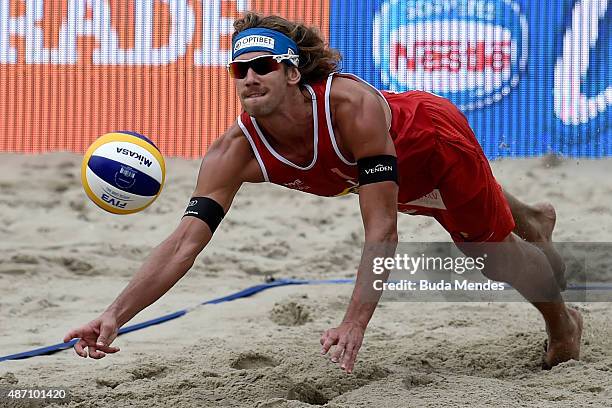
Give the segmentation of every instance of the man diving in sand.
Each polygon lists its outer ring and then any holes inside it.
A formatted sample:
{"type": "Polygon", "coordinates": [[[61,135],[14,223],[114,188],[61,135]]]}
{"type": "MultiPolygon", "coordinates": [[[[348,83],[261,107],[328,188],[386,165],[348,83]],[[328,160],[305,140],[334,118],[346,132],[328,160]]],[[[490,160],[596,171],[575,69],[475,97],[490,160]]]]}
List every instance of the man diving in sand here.
{"type": "Polygon", "coordinates": [[[486,243],[504,243],[504,250],[489,253],[483,272],[488,278],[510,284],[538,309],[545,321],[548,339],[543,365],[548,368],[568,360],[579,358],[582,321],[579,312],[566,306],[561,295],[564,284],[564,264],[551,242],[556,216],[551,204],[526,205],[502,189],[495,179],[485,156],[464,115],[448,100],[423,91],[396,93],[377,90],[358,77],[338,72],[339,53],[327,47],[317,30],[279,17],[248,13],[235,21],[232,39],[232,61],[227,66],[244,110],[231,127],[212,144],[202,161],[195,190],[180,224],[150,255],[128,285],[108,308],[96,319],[67,333],[63,341],[80,338],[74,347],[77,355],[99,359],[120,349],[111,345],[120,327],[167,292],[191,267],[230,208],[234,197],[242,184],[269,182],[316,195],[332,197],[352,192],[358,194],[365,235],[365,242],[353,292],[342,322],[321,334],[321,354],[331,353],[331,359],[348,373],[352,372],[368,324],[376,308],[381,292],[372,293],[372,258],[392,255],[398,242],[397,212],[435,217],[465,254],[475,256],[482,252],[486,243]]]}

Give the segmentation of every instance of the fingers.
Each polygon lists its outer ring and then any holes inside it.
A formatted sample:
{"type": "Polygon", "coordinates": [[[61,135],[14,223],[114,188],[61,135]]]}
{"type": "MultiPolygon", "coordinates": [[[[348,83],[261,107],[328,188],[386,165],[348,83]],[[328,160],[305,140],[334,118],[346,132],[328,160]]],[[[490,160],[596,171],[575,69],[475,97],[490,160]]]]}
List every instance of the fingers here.
{"type": "Polygon", "coordinates": [[[100,318],[96,318],[87,324],[75,329],[70,330],[64,337],[64,343],[68,342],[75,338],[79,340],[74,345],[75,352],[80,356],[85,358],[88,356],[95,359],[99,359],[105,357],[107,353],[115,353],[121,350],[117,347],[114,347],[110,345],[117,336],[117,325],[112,320],[100,318]]]}
{"type": "Polygon", "coordinates": [[[351,373],[353,369],[357,353],[359,347],[349,344],[345,349],[343,359],[341,364],[341,368],[345,370],[347,373],[351,373]]]}
{"type": "Polygon", "coordinates": [[[87,333],[85,330],[75,329],[66,334],[64,338],[64,343],[76,338],[79,340],[74,344],[74,349],[76,354],[84,358],[89,357],[96,359],[102,358],[107,354],[119,352],[121,348],[108,345],[116,336],[111,327],[110,332],[110,342],[108,337],[98,336],[94,333],[98,330],[95,330],[91,333],[87,333]]]}
{"type": "Polygon", "coordinates": [[[96,342],[96,345],[100,348],[105,346],[109,346],[116,337],[116,330],[114,326],[107,324],[103,322],[101,325],[100,332],[96,342]]]}
{"type": "Polygon", "coordinates": [[[68,342],[75,338],[80,338],[81,336],[78,330],[77,329],[73,329],[67,333],[63,339],[63,342],[68,342]]]}
{"type": "Polygon", "coordinates": [[[89,357],[95,359],[100,359],[104,357],[105,357],[106,354],[102,352],[97,350],[97,346],[95,345],[89,345],[88,347],[89,357]]]}
{"type": "Polygon", "coordinates": [[[361,345],[360,342],[349,341],[349,342],[343,344],[339,343],[336,349],[332,358],[332,362],[341,362],[340,368],[344,370],[348,373],[352,373],[357,355],[361,345]]]}
{"type": "Polygon", "coordinates": [[[332,354],[331,361],[335,363],[336,363],[341,359],[342,355],[345,351],[346,343],[345,341],[340,341],[335,348],[334,352],[332,354]]]}
{"type": "Polygon", "coordinates": [[[338,335],[330,330],[328,330],[322,336],[320,341],[322,345],[321,354],[325,355],[328,352],[332,345],[336,344],[338,340],[338,335]]]}
{"type": "Polygon", "coordinates": [[[340,367],[348,373],[352,373],[357,355],[363,340],[363,329],[352,327],[349,324],[339,328],[327,330],[321,337],[320,341],[322,345],[321,353],[326,354],[332,346],[335,346],[331,356],[331,361],[335,363],[340,362],[340,367]]]}
{"type": "Polygon", "coordinates": [[[87,356],[87,352],[85,349],[88,345],[88,341],[89,335],[88,331],[90,331],[88,327],[83,326],[75,329],[70,330],[63,339],[64,343],[71,341],[73,339],[79,339],[74,345],[75,352],[80,356],[86,358],[87,356]]]}
{"type": "Polygon", "coordinates": [[[97,349],[106,353],[115,353],[119,351],[120,351],[120,349],[119,347],[107,346],[102,346],[96,345],[96,347],[97,349]]]}
{"type": "Polygon", "coordinates": [[[75,352],[80,356],[85,358],[89,356],[90,357],[96,359],[104,358],[106,354],[116,353],[116,352],[120,351],[120,347],[104,346],[99,346],[90,341],[89,344],[86,340],[80,339],[74,346],[75,352]]]}
{"type": "Polygon", "coordinates": [[[84,358],[88,357],[87,356],[87,352],[83,349],[87,346],[87,343],[82,339],[80,339],[74,346],[75,352],[80,356],[84,358]]]}
{"type": "Polygon", "coordinates": [[[86,338],[91,335],[92,331],[92,329],[86,325],[71,330],[64,336],[63,340],[64,342],[68,342],[74,339],[86,338]]]}
{"type": "Polygon", "coordinates": [[[89,357],[94,358],[101,358],[95,350],[95,346],[93,343],[89,342],[85,339],[80,339],[74,346],[75,352],[80,356],[84,358],[88,358],[88,350],[89,352],[89,357]]]}

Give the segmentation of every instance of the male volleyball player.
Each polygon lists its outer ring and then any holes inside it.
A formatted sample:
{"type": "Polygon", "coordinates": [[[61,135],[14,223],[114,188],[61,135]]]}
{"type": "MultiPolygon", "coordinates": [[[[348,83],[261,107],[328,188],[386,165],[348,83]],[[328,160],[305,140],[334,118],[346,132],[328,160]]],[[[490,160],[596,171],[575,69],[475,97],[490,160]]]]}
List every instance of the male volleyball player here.
{"type": "Polygon", "coordinates": [[[447,230],[457,245],[469,255],[477,255],[486,249],[465,243],[505,243],[505,249],[488,255],[484,274],[489,278],[509,283],[540,311],[545,321],[548,335],[548,348],[543,359],[546,368],[579,356],[582,323],[580,314],[564,304],[559,287],[563,285],[563,264],[550,242],[556,218],[552,205],[527,206],[502,190],[494,178],[486,158],[464,116],[447,100],[425,92],[414,91],[398,94],[377,91],[357,77],[336,73],[340,55],[327,47],[316,30],[275,16],[264,17],[249,12],[234,24],[232,60],[228,67],[244,110],[229,130],[213,143],[202,162],[196,187],[186,211],[176,230],[154,250],[125,289],[100,317],[68,333],[64,340],[80,338],[74,348],[80,356],[99,359],[120,349],[111,346],[119,328],[165,293],[189,270],[227,212],[237,191],[244,182],[270,182],[317,195],[334,196],[352,192],[358,193],[365,234],[365,244],[355,286],[344,319],[338,327],[325,331],[321,338],[323,355],[333,346],[332,361],[340,363],[342,369],[351,372],[367,326],[376,307],[381,292],[373,293],[372,257],[393,254],[397,241],[397,212],[432,216],[447,230]]]}

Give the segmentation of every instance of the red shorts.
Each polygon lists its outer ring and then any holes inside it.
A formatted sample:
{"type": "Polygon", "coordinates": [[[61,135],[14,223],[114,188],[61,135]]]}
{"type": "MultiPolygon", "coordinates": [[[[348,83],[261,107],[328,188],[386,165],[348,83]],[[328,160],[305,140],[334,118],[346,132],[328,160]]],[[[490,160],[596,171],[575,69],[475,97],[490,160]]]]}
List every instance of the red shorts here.
{"type": "Polygon", "coordinates": [[[455,242],[499,242],[506,238],[514,228],[515,224],[508,204],[501,187],[494,178],[487,159],[479,148],[476,152],[466,151],[451,144],[438,143],[439,147],[437,160],[446,162],[448,170],[439,183],[439,189],[442,200],[447,208],[446,210],[437,210],[432,216],[448,231],[455,242]]]}
{"type": "Polygon", "coordinates": [[[433,137],[435,141],[427,160],[423,165],[423,173],[429,178],[428,189],[433,187],[432,193],[413,201],[399,205],[399,210],[406,213],[432,216],[448,231],[455,242],[500,242],[510,234],[515,225],[510,209],[501,187],[494,178],[488,161],[466,119],[459,110],[444,100],[436,110],[429,110],[428,118],[435,131],[428,137],[433,137]]]}

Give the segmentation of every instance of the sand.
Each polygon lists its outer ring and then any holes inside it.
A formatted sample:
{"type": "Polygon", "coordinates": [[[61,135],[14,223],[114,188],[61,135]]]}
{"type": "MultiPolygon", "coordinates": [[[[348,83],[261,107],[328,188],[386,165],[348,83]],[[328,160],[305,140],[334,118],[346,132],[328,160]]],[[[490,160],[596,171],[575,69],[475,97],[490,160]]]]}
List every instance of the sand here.
{"type": "MultiPolygon", "coordinates": [[[[228,303],[199,307],[179,319],[119,337],[114,343],[123,350],[100,360],[78,358],[71,349],[49,356],[0,363],[0,387],[55,387],[68,389],[72,402],[50,406],[75,407],[306,407],[316,405],[332,407],[526,407],[612,407],[612,308],[610,303],[576,303],[585,317],[582,360],[566,362],[548,372],[540,369],[545,330],[538,312],[526,303],[447,303],[381,302],[371,322],[353,374],[348,375],[319,353],[321,332],[340,323],[352,289],[351,285],[286,286],[228,303]]],[[[86,198],[79,181],[80,157],[74,154],[58,153],[35,156],[0,154],[0,356],[58,343],[69,329],[95,318],[118,294],[149,252],[174,229],[192,192],[199,162],[169,158],[166,188],[157,202],[145,212],[128,216],[114,216],[101,211],[86,198]]],[[[190,271],[168,294],[134,318],[131,324],[162,315],[275,278],[321,279],[354,277],[363,233],[356,196],[324,199],[269,185],[246,185],[209,246],[190,271]]],[[[495,175],[505,187],[527,202],[549,200],[555,204],[559,217],[554,238],[559,241],[612,242],[612,182],[612,160],[597,161],[529,159],[492,162],[495,175]]],[[[448,236],[432,219],[402,215],[399,222],[400,241],[449,241],[448,236]]],[[[33,401],[11,401],[9,406],[44,406],[33,401]]]]}

